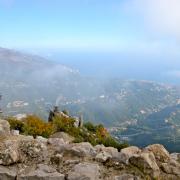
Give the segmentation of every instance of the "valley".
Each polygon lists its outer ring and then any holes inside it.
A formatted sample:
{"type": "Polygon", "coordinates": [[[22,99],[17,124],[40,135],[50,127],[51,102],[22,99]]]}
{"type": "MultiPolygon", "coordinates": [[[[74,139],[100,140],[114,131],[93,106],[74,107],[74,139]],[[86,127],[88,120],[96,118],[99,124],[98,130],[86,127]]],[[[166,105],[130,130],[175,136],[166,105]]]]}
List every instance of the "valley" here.
{"type": "Polygon", "coordinates": [[[78,116],[82,113],[85,120],[104,124],[114,136],[120,140],[126,140],[131,144],[142,146],[153,143],[162,143],[171,151],[176,151],[179,147],[180,127],[179,129],[180,121],[179,117],[180,111],[180,88],[176,86],[140,80],[132,80],[84,77],[78,70],[72,69],[58,63],[52,62],[40,57],[21,53],[11,50],[1,49],[0,54],[0,92],[2,95],[2,100],[1,104],[4,115],[11,115],[36,114],[47,120],[49,111],[56,105],[60,107],[61,110],[66,109],[74,116],[78,116]]]}

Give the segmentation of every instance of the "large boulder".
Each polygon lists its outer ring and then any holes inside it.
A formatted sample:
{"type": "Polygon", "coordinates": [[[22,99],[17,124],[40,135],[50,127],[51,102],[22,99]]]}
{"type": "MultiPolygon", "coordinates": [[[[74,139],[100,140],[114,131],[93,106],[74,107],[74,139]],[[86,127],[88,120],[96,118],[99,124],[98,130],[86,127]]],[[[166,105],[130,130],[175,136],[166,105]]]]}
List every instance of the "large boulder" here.
{"type": "Polygon", "coordinates": [[[109,159],[113,159],[112,158],[117,156],[118,152],[119,151],[115,148],[111,147],[105,147],[102,145],[97,145],[96,147],[95,145],[95,149],[97,153],[97,154],[95,158],[97,161],[101,162],[105,162],[109,159]]]}
{"type": "Polygon", "coordinates": [[[139,147],[134,146],[130,146],[130,147],[125,148],[121,150],[121,153],[125,154],[130,157],[137,154],[141,153],[141,149],[137,148],[139,147]]]}
{"type": "Polygon", "coordinates": [[[39,163],[43,162],[46,158],[48,153],[47,148],[47,147],[44,143],[37,141],[39,140],[31,139],[24,139],[20,141],[19,151],[20,151],[21,162],[28,163],[33,163],[31,162],[39,163]]]}
{"type": "Polygon", "coordinates": [[[180,163],[178,163],[178,162],[174,160],[171,160],[167,163],[163,163],[161,164],[161,168],[165,173],[170,174],[176,175],[179,176],[180,179],[180,163]]]}
{"type": "Polygon", "coordinates": [[[138,155],[135,155],[131,157],[130,156],[129,162],[134,166],[138,168],[145,174],[147,174],[154,178],[155,177],[159,177],[160,171],[160,170],[156,162],[156,160],[153,153],[151,152],[144,152],[138,155]]]}
{"type": "Polygon", "coordinates": [[[11,165],[17,163],[19,161],[19,157],[18,142],[17,140],[12,140],[8,139],[3,141],[0,143],[0,164],[3,165],[11,165]]]}
{"type": "Polygon", "coordinates": [[[48,142],[49,145],[56,147],[60,145],[62,145],[66,144],[64,140],[61,138],[49,138],[47,142],[48,142]]]}
{"type": "Polygon", "coordinates": [[[61,153],[62,153],[69,150],[71,146],[71,145],[67,143],[61,138],[49,138],[47,141],[48,146],[56,152],[61,153]]]}
{"type": "Polygon", "coordinates": [[[105,152],[111,155],[112,156],[116,155],[118,152],[118,150],[116,148],[112,147],[106,147],[103,145],[97,145],[94,147],[97,153],[104,152],[105,152]]]}
{"type": "Polygon", "coordinates": [[[64,132],[58,132],[50,136],[50,138],[58,138],[63,139],[65,143],[70,143],[74,141],[74,137],[73,137],[68,134],[64,132]]]}
{"type": "Polygon", "coordinates": [[[47,144],[48,140],[48,139],[41,136],[37,136],[36,139],[38,142],[42,143],[47,144]]]}
{"type": "Polygon", "coordinates": [[[97,160],[95,161],[101,162],[105,162],[109,159],[113,157],[108,153],[104,151],[103,151],[99,153],[98,153],[95,158],[97,160]]]}
{"type": "Polygon", "coordinates": [[[83,143],[77,143],[71,145],[71,147],[70,145],[68,149],[66,149],[66,153],[67,152],[74,156],[83,157],[94,157],[96,154],[96,152],[94,148],[90,143],[86,142],[81,142],[83,143]]]}
{"type": "Polygon", "coordinates": [[[0,166],[0,180],[16,180],[16,176],[17,174],[16,169],[6,167],[2,166],[0,166]]]}
{"type": "Polygon", "coordinates": [[[8,121],[4,120],[1,120],[0,118],[0,134],[1,138],[3,136],[9,136],[10,134],[10,125],[8,121]]]}
{"type": "Polygon", "coordinates": [[[100,169],[98,165],[97,164],[87,163],[81,163],[79,164],[74,166],[73,170],[70,172],[68,174],[67,180],[99,180],[100,174],[100,169]]]}
{"type": "Polygon", "coordinates": [[[102,150],[106,147],[102,144],[99,144],[94,147],[97,152],[98,153],[102,151],[104,151],[102,150]]]}
{"type": "Polygon", "coordinates": [[[135,155],[137,155],[141,153],[141,149],[137,148],[139,147],[134,146],[130,146],[130,147],[125,148],[120,151],[121,152],[117,154],[117,152],[115,156],[113,156],[113,160],[117,162],[123,163],[128,165],[129,163],[129,158],[135,155]]]}
{"type": "Polygon", "coordinates": [[[31,170],[27,173],[26,171],[21,173],[22,174],[18,175],[17,180],[64,180],[65,178],[65,176],[64,175],[59,173],[54,169],[53,168],[46,165],[40,164],[39,164],[35,170],[31,170]]]}
{"type": "Polygon", "coordinates": [[[154,145],[150,145],[145,148],[145,150],[147,150],[153,152],[154,155],[157,161],[164,162],[168,162],[170,160],[170,156],[169,152],[165,149],[163,145],[157,144],[152,144],[154,145]]]}
{"type": "Polygon", "coordinates": [[[120,152],[119,152],[111,158],[112,162],[114,162],[116,164],[122,164],[122,163],[126,165],[130,164],[129,163],[129,160],[130,156],[124,153],[120,152]]]}

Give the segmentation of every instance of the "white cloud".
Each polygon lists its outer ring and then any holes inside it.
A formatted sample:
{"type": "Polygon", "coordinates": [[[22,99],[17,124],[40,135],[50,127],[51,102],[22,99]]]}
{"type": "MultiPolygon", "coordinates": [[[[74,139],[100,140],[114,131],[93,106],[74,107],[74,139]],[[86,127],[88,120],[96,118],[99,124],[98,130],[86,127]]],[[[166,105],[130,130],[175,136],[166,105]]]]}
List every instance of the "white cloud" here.
{"type": "Polygon", "coordinates": [[[176,38],[180,38],[180,0],[129,0],[131,1],[126,2],[126,6],[125,6],[129,11],[130,12],[139,16],[144,22],[148,29],[154,30],[156,32],[167,35],[170,35],[176,38]]]}

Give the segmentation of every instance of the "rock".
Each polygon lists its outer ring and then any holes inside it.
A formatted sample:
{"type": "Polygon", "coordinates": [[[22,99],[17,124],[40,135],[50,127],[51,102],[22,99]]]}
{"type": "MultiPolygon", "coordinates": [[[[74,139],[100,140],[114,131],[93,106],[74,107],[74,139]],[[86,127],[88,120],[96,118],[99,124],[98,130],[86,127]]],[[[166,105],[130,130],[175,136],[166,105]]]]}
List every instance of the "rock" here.
{"type": "Polygon", "coordinates": [[[94,147],[97,153],[104,152],[108,153],[112,156],[116,155],[118,152],[119,151],[115,148],[111,147],[106,147],[103,145],[97,145],[94,147]]]}
{"type": "Polygon", "coordinates": [[[42,143],[47,144],[48,141],[49,140],[41,136],[37,136],[36,139],[37,141],[42,143]]]}
{"type": "Polygon", "coordinates": [[[96,154],[96,151],[95,150],[91,144],[87,142],[81,142],[83,143],[72,144],[72,145],[68,150],[73,156],[84,157],[92,156],[93,158],[96,154]]]}
{"type": "Polygon", "coordinates": [[[180,177],[180,165],[177,161],[173,160],[171,160],[171,161],[167,163],[163,163],[161,164],[161,168],[164,172],[168,174],[172,174],[176,175],[180,177]]]}
{"type": "Polygon", "coordinates": [[[3,140],[5,141],[1,142],[0,147],[0,164],[3,165],[7,165],[5,166],[17,163],[19,160],[18,144],[18,141],[16,140],[3,140]]]}
{"type": "Polygon", "coordinates": [[[130,156],[129,162],[136,167],[137,167],[144,173],[149,175],[154,178],[159,176],[160,172],[160,170],[156,162],[156,160],[154,154],[151,152],[144,152],[138,155],[135,155],[131,157],[130,156]]]}
{"type": "Polygon", "coordinates": [[[21,154],[21,162],[25,162],[25,163],[29,162],[29,163],[33,162],[40,163],[43,161],[44,161],[47,156],[47,146],[45,144],[34,139],[32,140],[28,138],[29,139],[24,139],[20,141],[20,145],[19,149],[21,154]]]}
{"type": "Polygon", "coordinates": [[[24,139],[30,140],[34,140],[34,137],[29,135],[28,136],[24,136],[24,139]]]}
{"type": "Polygon", "coordinates": [[[125,148],[121,150],[121,153],[123,153],[130,157],[136,154],[137,154],[141,153],[141,149],[137,148],[139,147],[134,146],[130,146],[130,147],[125,148]]]}
{"type": "Polygon", "coordinates": [[[102,150],[106,147],[102,144],[100,146],[99,144],[94,147],[97,152],[98,153],[102,151],[104,151],[102,150]]]}
{"type": "Polygon", "coordinates": [[[54,152],[62,153],[67,150],[71,147],[71,145],[65,142],[64,141],[62,138],[49,138],[47,141],[47,146],[51,148],[51,150],[52,148],[54,152]]]}
{"type": "Polygon", "coordinates": [[[63,155],[61,154],[57,154],[53,155],[50,159],[50,160],[52,164],[56,164],[59,165],[63,160],[63,155]]]}
{"type": "Polygon", "coordinates": [[[170,153],[170,158],[176,161],[180,162],[180,153],[172,153],[171,155],[170,153]]]}
{"type": "Polygon", "coordinates": [[[27,173],[23,173],[19,175],[18,174],[17,180],[64,180],[65,178],[65,176],[64,175],[59,173],[54,169],[46,165],[41,164],[39,165],[38,165],[36,169],[27,173]]]}
{"type": "Polygon", "coordinates": [[[11,130],[11,135],[14,136],[18,136],[19,134],[19,130],[11,130]]]}
{"type": "Polygon", "coordinates": [[[105,162],[109,159],[117,156],[118,152],[119,151],[115,148],[111,147],[107,147],[99,145],[100,146],[96,146],[95,149],[98,154],[96,155],[95,159],[99,162],[105,162]]]}
{"type": "Polygon", "coordinates": [[[120,153],[116,154],[113,159],[117,161],[128,165],[129,163],[129,158],[140,153],[141,153],[141,149],[137,148],[139,147],[133,146],[132,146],[122,149],[120,153]]]}
{"type": "Polygon", "coordinates": [[[110,158],[112,158],[112,156],[108,153],[104,151],[103,151],[99,153],[98,153],[95,158],[97,160],[95,161],[101,162],[105,162],[110,158]]]}
{"type": "Polygon", "coordinates": [[[123,175],[115,176],[114,180],[140,180],[140,178],[136,176],[129,174],[121,174],[123,175]]]}
{"type": "Polygon", "coordinates": [[[82,163],[75,165],[72,171],[68,173],[68,175],[67,180],[99,180],[100,173],[100,169],[98,165],[97,164],[87,163],[82,163]]]}
{"type": "Polygon", "coordinates": [[[74,137],[73,137],[68,134],[64,132],[58,132],[50,136],[50,138],[58,138],[63,139],[65,143],[70,143],[74,141],[74,137]]]}
{"type": "Polygon", "coordinates": [[[118,150],[116,148],[112,147],[106,147],[102,149],[104,150],[102,151],[104,151],[108,153],[112,156],[116,155],[118,152],[118,150]]]}
{"type": "Polygon", "coordinates": [[[129,155],[125,154],[121,152],[119,152],[111,158],[112,161],[116,163],[122,163],[128,165],[129,163],[129,155]]]}
{"type": "Polygon", "coordinates": [[[10,168],[2,166],[0,166],[0,180],[16,180],[16,177],[17,173],[15,169],[10,168]]]}
{"type": "Polygon", "coordinates": [[[49,138],[47,142],[49,143],[47,144],[50,144],[52,146],[57,146],[66,144],[62,138],[49,138]]]}
{"type": "Polygon", "coordinates": [[[159,144],[152,144],[154,145],[150,145],[145,148],[145,150],[147,150],[153,152],[156,159],[157,160],[161,162],[168,162],[170,159],[170,155],[168,151],[164,148],[165,147],[159,144]]]}
{"type": "Polygon", "coordinates": [[[0,118],[0,136],[10,136],[10,125],[8,121],[6,120],[1,120],[0,118]]]}
{"type": "Polygon", "coordinates": [[[170,155],[163,146],[157,144],[148,146],[142,150],[137,147],[133,146],[123,149],[119,153],[117,149],[110,147],[106,147],[102,145],[98,145],[94,147],[89,142],[77,143],[66,143],[63,138],[51,138],[47,139],[39,136],[35,139],[31,136],[16,135],[10,136],[2,137],[0,143],[0,165],[5,165],[0,167],[0,180],[54,180],[97,180],[101,179],[118,180],[139,180],[142,178],[176,180],[180,179],[180,164],[178,161],[180,157],[180,154],[174,153],[170,155]],[[66,173],[66,176],[62,175],[66,173]]]}
{"type": "Polygon", "coordinates": [[[62,138],[49,138],[48,141],[48,145],[50,145],[51,149],[55,149],[53,150],[59,153],[63,153],[64,151],[69,149],[69,144],[66,144],[62,138]]]}

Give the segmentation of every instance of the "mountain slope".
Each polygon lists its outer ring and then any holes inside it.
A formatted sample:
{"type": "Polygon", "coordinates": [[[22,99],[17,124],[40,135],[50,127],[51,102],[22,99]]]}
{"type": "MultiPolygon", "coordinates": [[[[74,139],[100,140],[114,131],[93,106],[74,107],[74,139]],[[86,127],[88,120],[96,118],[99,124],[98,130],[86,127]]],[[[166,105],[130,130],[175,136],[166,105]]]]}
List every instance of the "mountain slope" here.
{"type": "Polygon", "coordinates": [[[0,73],[1,77],[0,84],[0,90],[4,97],[4,104],[6,112],[15,111],[15,113],[25,111],[27,112],[45,108],[48,104],[52,106],[56,104],[64,108],[70,109],[73,113],[82,112],[86,119],[93,120],[100,123],[102,122],[109,126],[117,126],[121,123],[127,122],[135,122],[138,120],[143,119],[153,112],[158,111],[168,106],[175,105],[179,97],[179,89],[174,87],[169,86],[146,81],[140,81],[113,79],[95,79],[83,77],[76,71],[63,65],[52,62],[40,57],[21,53],[11,50],[0,48],[0,73]],[[12,104],[15,101],[26,101],[31,105],[24,107],[25,106],[14,108],[12,104]]]}
{"type": "MultiPolygon", "coordinates": [[[[43,116],[43,118],[47,118],[49,109],[56,105],[60,106],[61,109],[66,109],[70,111],[72,115],[78,116],[81,112],[84,116],[84,119],[92,121],[96,123],[102,123],[111,130],[117,132],[115,135],[121,137],[122,129],[127,128],[131,132],[132,130],[131,125],[134,129],[144,126],[143,132],[153,128],[165,121],[165,119],[172,118],[168,121],[174,123],[173,126],[179,125],[178,113],[180,112],[180,107],[178,105],[180,101],[180,89],[177,87],[146,81],[127,80],[115,79],[97,79],[84,77],[77,71],[60,64],[46,60],[46,59],[36,56],[25,54],[11,50],[0,48],[0,92],[3,96],[2,103],[3,112],[7,115],[15,115],[19,113],[34,113],[43,116]],[[171,115],[163,116],[163,113],[176,106],[177,106],[176,110],[172,111],[171,115]],[[160,118],[156,118],[157,113],[159,114],[160,118]]],[[[162,131],[159,138],[163,138],[165,136],[170,137],[170,133],[166,134],[162,131]]],[[[156,140],[151,143],[156,143],[159,139],[153,138],[156,140]]],[[[175,129],[179,132],[179,126],[175,129]]],[[[139,142],[144,142],[140,140],[139,142]]]]}

